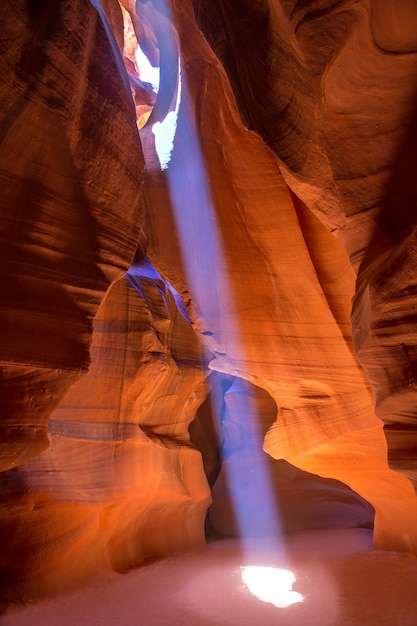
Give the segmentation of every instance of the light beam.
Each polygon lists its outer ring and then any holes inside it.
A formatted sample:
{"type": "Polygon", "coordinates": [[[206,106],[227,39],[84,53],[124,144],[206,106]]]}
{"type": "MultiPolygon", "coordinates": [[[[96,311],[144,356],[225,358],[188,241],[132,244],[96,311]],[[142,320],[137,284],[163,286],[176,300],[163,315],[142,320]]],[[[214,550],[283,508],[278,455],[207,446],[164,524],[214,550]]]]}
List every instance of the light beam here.
{"type": "MultiPolygon", "coordinates": [[[[197,305],[203,333],[213,335],[217,346],[223,346],[230,363],[230,373],[240,376],[239,368],[235,365],[245,361],[245,350],[243,340],[239,335],[239,317],[233,297],[233,293],[216,213],[214,206],[195,119],[194,105],[187,86],[185,72],[181,65],[181,55],[177,49],[172,49],[172,58],[179,58],[176,98],[164,120],[154,123],[152,129],[155,139],[155,146],[161,168],[166,170],[172,208],[178,240],[189,289],[197,305]]],[[[271,537],[271,552],[282,557],[281,530],[271,478],[261,444],[263,436],[260,432],[259,421],[255,404],[246,392],[245,421],[243,431],[247,441],[246,452],[250,461],[243,473],[241,466],[235,465],[236,469],[228,473],[228,485],[247,561],[253,556],[253,529],[257,527],[259,535],[271,537]]],[[[262,568],[246,566],[241,571],[248,588],[256,588],[258,593],[268,577],[276,582],[278,574],[265,567],[261,583],[259,578],[262,568]]],[[[161,23],[155,24],[155,32],[161,32],[161,25],[168,16],[172,23],[172,16],[169,2],[160,0],[158,7],[163,4],[161,23]]],[[[291,591],[291,586],[287,591],[286,601],[301,601],[301,595],[291,591]]],[[[164,42],[165,55],[168,45],[177,45],[176,37],[167,37],[164,42]]],[[[160,94],[164,87],[164,74],[161,70],[160,94]]],[[[226,454],[239,453],[232,448],[226,454]]],[[[275,606],[289,606],[281,601],[275,606]]],[[[216,418],[218,424],[222,421],[219,413],[216,418]]],[[[219,401],[212,405],[218,409],[219,401]]]]}

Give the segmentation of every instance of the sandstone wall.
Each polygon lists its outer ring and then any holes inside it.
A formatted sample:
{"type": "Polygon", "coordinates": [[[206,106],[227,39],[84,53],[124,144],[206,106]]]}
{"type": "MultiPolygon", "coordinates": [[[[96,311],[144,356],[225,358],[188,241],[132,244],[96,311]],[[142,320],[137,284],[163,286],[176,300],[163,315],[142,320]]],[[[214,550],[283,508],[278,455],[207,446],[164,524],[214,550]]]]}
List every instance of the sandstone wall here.
{"type": "Polygon", "coordinates": [[[98,2],[44,2],[33,5],[6,2],[0,10],[1,39],[0,136],[2,296],[1,301],[1,536],[7,539],[0,559],[5,599],[49,595],[109,570],[120,571],[153,556],[201,544],[211,495],[201,455],[190,439],[188,428],[208,398],[210,370],[235,383],[234,391],[216,401],[230,410],[220,425],[196,421],[192,440],[201,448],[214,500],[212,522],[221,532],[234,532],[231,495],[224,492],[226,470],[247,471],[253,450],[235,443],[247,439],[242,399],[265,394],[269,409],[259,412],[266,463],[293,529],[302,511],[306,525],[370,525],[375,508],[375,543],[378,547],[417,551],[417,500],[410,479],[415,480],[414,410],[414,79],[417,72],[411,2],[394,12],[389,2],[294,3],[289,1],[172,0],[121,4],[132,16],[135,33],[152,62],[161,64],[161,85],[150,118],[138,134],[132,91],[138,117],[152,108],[152,92],[123,60],[122,13],[117,2],[103,3],[115,36],[98,2]],[[175,135],[167,169],[160,164],[155,133],[167,119],[176,121],[175,135]],[[217,439],[229,431],[233,455],[226,459],[217,439]],[[328,483],[301,470],[332,479],[328,483]]]}

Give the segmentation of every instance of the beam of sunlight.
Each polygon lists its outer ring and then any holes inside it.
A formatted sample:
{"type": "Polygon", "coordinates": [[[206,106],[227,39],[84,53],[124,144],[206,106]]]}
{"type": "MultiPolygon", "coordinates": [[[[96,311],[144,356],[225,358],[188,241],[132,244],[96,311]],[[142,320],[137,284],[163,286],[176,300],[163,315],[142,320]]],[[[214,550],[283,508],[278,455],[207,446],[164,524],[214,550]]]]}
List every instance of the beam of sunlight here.
{"type": "MultiPolygon", "coordinates": [[[[235,413],[239,418],[239,434],[224,434],[222,453],[229,469],[226,476],[229,492],[233,502],[234,510],[241,537],[249,540],[253,538],[268,537],[277,555],[282,553],[281,546],[276,545],[280,534],[280,528],[273,487],[266,456],[262,449],[263,435],[260,427],[256,404],[244,381],[237,379],[231,386],[225,394],[225,407],[223,417],[223,424],[229,423],[229,411],[227,398],[232,397],[233,410],[230,416],[233,423],[235,413]]],[[[246,553],[252,543],[248,540],[246,553]]]]}
{"type": "MultiPolygon", "coordinates": [[[[218,350],[223,349],[230,361],[230,373],[240,377],[239,362],[245,361],[244,339],[239,336],[239,318],[228,273],[228,268],[209,185],[195,117],[194,104],[187,88],[186,75],[179,64],[178,75],[177,98],[174,110],[169,113],[164,120],[153,124],[152,131],[155,136],[155,146],[162,169],[166,169],[166,174],[177,235],[188,286],[199,310],[200,330],[203,334],[212,335],[218,350]],[[165,154],[161,152],[164,143],[165,154]]],[[[253,536],[271,538],[270,550],[278,556],[282,556],[281,527],[271,478],[266,462],[267,458],[262,449],[262,440],[256,406],[246,390],[240,390],[244,397],[245,409],[243,434],[246,440],[244,471],[240,462],[230,464],[227,478],[230,495],[247,563],[253,555],[253,536]]],[[[233,442],[230,449],[225,451],[225,461],[233,456],[239,461],[240,450],[233,447],[233,442]]],[[[222,419],[219,401],[212,406],[217,412],[216,420],[219,425],[222,419]]],[[[162,0],[164,15],[172,17],[169,3],[162,0]]],[[[250,568],[244,567],[245,576],[250,577],[250,568]]],[[[161,72],[161,89],[163,89],[163,72],[161,72]]],[[[171,54],[178,55],[176,48],[171,54]]]]}
{"type": "MultiPolygon", "coordinates": [[[[203,323],[225,349],[227,354],[228,330],[225,326],[231,320],[238,323],[228,272],[206,173],[204,161],[195,125],[192,105],[186,89],[185,79],[183,77],[181,107],[181,140],[187,148],[182,151],[181,171],[169,165],[167,169],[167,176],[174,215],[189,286],[203,319],[203,323]],[[199,219],[195,219],[196,206],[199,212],[199,219]]],[[[244,431],[251,462],[244,473],[239,467],[228,472],[227,479],[231,498],[240,534],[248,559],[252,543],[245,540],[254,538],[254,528],[256,536],[270,536],[277,553],[282,554],[282,546],[279,541],[280,525],[265,454],[262,449],[262,438],[255,404],[247,394],[245,398],[246,412],[244,431]]],[[[245,358],[242,338],[234,345],[231,359],[237,363],[245,358]]],[[[216,421],[221,423],[221,416],[217,416],[216,421]]],[[[237,452],[229,449],[230,455],[237,452]]],[[[233,331],[239,333],[235,325],[233,331]]]]}
{"type": "Polygon", "coordinates": [[[299,593],[291,589],[296,580],[295,574],[288,570],[274,567],[254,566],[241,567],[242,576],[242,580],[246,585],[250,592],[260,600],[267,603],[271,603],[278,608],[285,608],[296,603],[303,602],[303,596],[299,593]]]}

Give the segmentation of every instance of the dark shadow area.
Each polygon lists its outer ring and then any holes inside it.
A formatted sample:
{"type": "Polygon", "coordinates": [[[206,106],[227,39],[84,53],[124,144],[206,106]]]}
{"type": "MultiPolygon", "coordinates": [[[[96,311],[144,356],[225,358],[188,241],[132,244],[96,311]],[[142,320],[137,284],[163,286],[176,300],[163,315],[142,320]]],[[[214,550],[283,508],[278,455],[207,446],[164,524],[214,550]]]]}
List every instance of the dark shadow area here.
{"type": "Polygon", "coordinates": [[[378,213],[374,216],[375,224],[374,233],[360,267],[358,274],[359,282],[361,276],[378,257],[384,259],[385,253],[390,253],[409,236],[417,225],[417,152],[416,148],[417,142],[417,95],[415,104],[410,113],[403,121],[403,138],[394,154],[392,163],[388,164],[392,172],[390,178],[385,187],[385,193],[378,213]],[[381,249],[382,232],[386,239],[385,249],[381,249]]]}
{"type": "MultiPolygon", "coordinates": [[[[22,533],[22,526],[16,516],[10,515],[7,516],[3,515],[0,520],[0,533],[1,541],[0,564],[0,615],[8,612],[10,603],[9,590],[16,588],[19,584],[21,576],[20,573],[21,564],[27,557],[24,547],[24,540],[25,532],[22,533]],[[19,535],[23,537],[23,542],[20,540],[21,546],[19,551],[19,535]]],[[[9,511],[14,508],[17,510],[27,491],[23,478],[17,467],[0,473],[0,508],[9,511]]]]}
{"type": "Polygon", "coordinates": [[[358,273],[357,292],[353,300],[352,322],[355,345],[359,358],[373,385],[376,397],[376,414],[384,423],[384,429],[388,445],[388,459],[390,468],[404,474],[417,486],[417,458],[415,453],[417,441],[417,421],[416,416],[417,396],[417,308],[415,302],[417,295],[417,275],[416,271],[417,245],[416,229],[417,223],[417,100],[414,108],[403,122],[403,138],[390,165],[391,173],[379,211],[375,216],[375,226],[373,236],[358,273]]]}

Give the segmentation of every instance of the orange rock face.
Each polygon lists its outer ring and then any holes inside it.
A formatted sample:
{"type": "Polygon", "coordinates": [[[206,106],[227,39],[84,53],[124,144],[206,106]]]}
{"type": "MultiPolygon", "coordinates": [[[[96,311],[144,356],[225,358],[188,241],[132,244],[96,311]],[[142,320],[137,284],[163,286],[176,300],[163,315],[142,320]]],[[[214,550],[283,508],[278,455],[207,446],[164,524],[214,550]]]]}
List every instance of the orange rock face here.
{"type": "MultiPolygon", "coordinates": [[[[103,3],[107,16],[92,2],[41,3],[29,10],[24,2],[2,7],[0,176],[2,180],[1,271],[2,365],[0,530],[7,543],[0,558],[6,598],[48,595],[110,569],[120,571],[146,558],[203,543],[206,512],[213,498],[210,521],[216,532],[237,533],[231,476],[248,477],[235,488],[251,501],[250,477],[264,464],[287,529],[371,524],[375,508],[375,545],[417,552],[417,499],[410,480],[415,480],[414,371],[415,128],[413,102],[417,61],[412,2],[394,10],[389,2],[296,3],[291,1],[176,0],[121,3],[150,62],[160,66],[160,88],[155,104],[149,84],[123,53],[122,10],[116,1],[103,3]],[[153,106],[148,122],[138,133],[133,96],[140,127],[153,106]],[[245,406],[251,402],[258,407],[249,419],[245,406]]],[[[253,517],[253,530],[267,535],[270,523],[253,517]]]]}
{"type": "Polygon", "coordinates": [[[87,579],[101,570],[122,570],[150,556],[164,554],[204,542],[204,520],[209,502],[209,491],[202,468],[200,453],[190,445],[187,428],[205,394],[204,374],[199,346],[189,323],[176,308],[174,295],[146,263],[129,271],[128,279],[122,278],[113,285],[95,317],[90,371],[73,385],[58,408],[51,415],[48,427],[49,448],[32,460],[21,464],[17,470],[4,473],[3,487],[11,493],[0,522],[1,535],[11,537],[2,554],[2,567],[12,572],[3,584],[10,595],[16,593],[15,578],[19,581],[18,593],[44,595],[64,589],[75,580],[87,579]]]}
{"type": "MultiPolygon", "coordinates": [[[[416,9],[408,2],[397,10],[387,3],[368,2],[314,3],[273,2],[241,3],[237,10],[230,2],[193,2],[198,22],[227,70],[244,122],[260,134],[279,159],[281,173],[298,199],[294,200],[303,234],[311,233],[309,249],[322,289],[331,272],[337,265],[337,254],[333,251],[331,265],[322,255],[328,245],[318,241],[318,224],[313,235],[312,211],[345,248],[355,274],[341,299],[336,321],[350,315],[349,290],[354,293],[352,319],[355,352],[369,377],[376,402],[376,415],[385,422],[389,464],[415,482],[413,408],[414,400],[413,347],[415,335],[413,260],[415,219],[415,133],[414,88],[417,66],[415,40],[408,30],[416,9]]],[[[334,426],[323,427],[323,417],[298,423],[312,445],[302,450],[287,441],[300,413],[275,397],[283,415],[266,435],[265,448],[274,456],[283,456],[308,470],[342,478],[376,505],[376,543],[415,546],[406,527],[415,516],[414,494],[409,483],[387,471],[385,443],[378,421],[371,417],[374,400],[363,395],[363,412],[356,413],[355,406],[361,396],[352,389],[355,400],[331,412],[332,419],[343,416],[343,428],[350,422],[353,431],[337,435],[334,426]],[[387,513],[391,496],[402,503],[393,503],[392,516],[387,513]],[[375,479],[376,466],[387,478],[375,479]],[[371,457],[372,477],[364,470],[371,457]],[[356,414],[362,427],[351,424],[356,414]],[[380,516],[377,501],[383,503],[384,511],[380,516]],[[392,527],[385,523],[390,516],[392,527]]],[[[304,390],[301,376],[298,398],[305,397],[307,413],[322,413],[333,388],[320,365],[317,388],[304,390]]],[[[341,358],[331,369],[344,389],[338,399],[344,404],[352,378],[341,372],[346,361],[339,346],[331,352],[341,358]]],[[[329,340],[308,351],[316,359],[329,340]]],[[[337,280],[329,280],[335,295],[337,280]]]]}
{"type": "Polygon", "coordinates": [[[48,417],[70,385],[88,366],[93,317],[110,283],[127,269],[135,250],[142,221],[139,203],[142,162],[141,146],[135,131],[134,113],[127,81],[108,39],[105,27],[95,11],[82,3],[63,3],[59,9],[44,3],[31,13],[23,2],[12,6],[7,3],[1,10],[3,38],[1,56],[1,151],[0,156],[1,196],[1,263],[2,281],[1,316],[2,338],[1,344],[2,378],[1,469],[5,470],[36,454],[48,445],[45,428],[48,417]]]}

